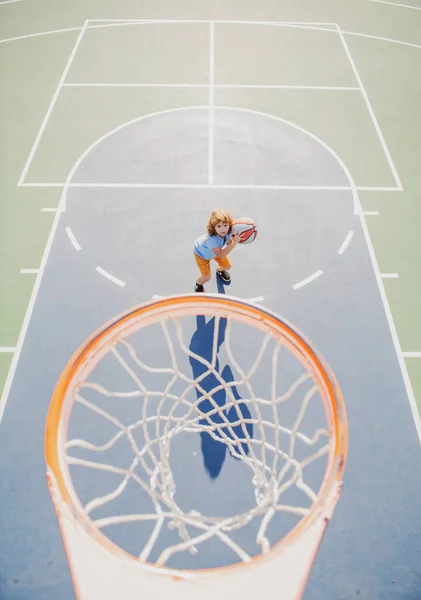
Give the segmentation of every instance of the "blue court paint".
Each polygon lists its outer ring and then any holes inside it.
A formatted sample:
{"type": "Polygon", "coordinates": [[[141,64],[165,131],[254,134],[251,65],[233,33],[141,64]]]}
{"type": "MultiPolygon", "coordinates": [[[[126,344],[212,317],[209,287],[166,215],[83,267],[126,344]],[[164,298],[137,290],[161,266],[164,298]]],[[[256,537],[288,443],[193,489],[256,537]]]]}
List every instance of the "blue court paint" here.
{"type": "MultiPolygon", "coordinates": [[[[0,456],[2,507],[0,514],[0,597],[4,600],[74,600],[74,593],[46,483],[43,444],[47,407],[56,382],[72,352],[102,323],[132,305],[151,298],[158,291],[162,296],[192,290],[197,273],[190,244],[204,228],[211,209],[221,205],[238,215],[249,214],[259,225],[259,239],[232,253],[232,281],[228,293],[245,299],[263,295],[267,307],[293,321],[320,349],[331,364],[343,391],[349,417],[350,447],[343,493],[318,553],[305,596],[306,600],[363,598],[387,600],[420,596],[417,522],[421,484],[415,474],[421,467],[419,444],[389,328],[359,220],[353,216],[353,197],[348,191],[169,189],[73,189],[68,190],[68,210],[61,217],[22,352],[1,427],[0,456]],[[127,285],[123,288],[94,273],[99,263],[127,285]],[[323,276],[296,291],[291,285],[322,268],[323,276]],[[70,226],[84,252],[75,252],[66,235],[65,226],[70,226]],[[354,231],[353,241],[342,256],[337,253],[349,229],[354,231]]],[[[347,183],[340,168],[326,151],[285,125],[274,128],[272,119],[232,119],[229,113],[222,114],[218,125],[215,112],[215,182],[297,182],[303,185],[347,183]],[[285,147],[294,149],[285,159],[285,147]]],[[[144,181],[189,182],[207,177],[207,116],[186,113],[182,124],[177,114],[143,128],[125,129],[125,136],[96,150],[76,173],[76,181],[113,178],[131,182],[141,174],[144,181]],[[172,152],[184,157],[166,172],[160,152],[163,126],[179,131],[176,144],[169,143],[164,159],[170,161],[172,152]],[[132,149],[121,161],[118,156],[122,148],[132,149]]],[[[217,505],[229,513],[239,508],[249,483],[239,461],[208,439],[202,447],[200,435],[190,433],[176,443],[184,462],[174,466],[185,506],[194,500],[210,513],[215,505],[210,489],[232,488],[236,493],[217,505]]],[[[198,346],[210,336],[212,325],[195,323],[187,343],[198,346]]],[[[228,383],[233,377],[223,355],[225,341],[221,340],[218,369],[228,383]]],[[[211,561],[221,557],[219,546],[210,548],[211,561]]],[[[244,343],[243,361],[249,360],[249,344],[244,343]]],[[[214,277],[207,290],[217,291],[214,277]]],[[[250,537],[241,541],[252,546],[250,537]]]]}

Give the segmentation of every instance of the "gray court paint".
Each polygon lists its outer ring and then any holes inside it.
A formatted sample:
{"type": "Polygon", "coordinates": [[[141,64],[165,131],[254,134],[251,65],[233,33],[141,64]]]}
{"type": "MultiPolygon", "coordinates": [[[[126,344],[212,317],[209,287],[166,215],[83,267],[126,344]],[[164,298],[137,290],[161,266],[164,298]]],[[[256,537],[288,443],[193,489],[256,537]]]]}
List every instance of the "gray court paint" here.
{"type": "MultiPolygon", "coordinates": [[[[45,483],[43,445],[46,412],[54,384],[72,352],[97,327],[113,315],[154,295],[190,291],[196,274],[190,244],[203,227],[213,206],[226,206],[236,215],[253,216],[259,224],[260,236],[252,246],[238,247],[232,255],[234,280],[226,292],[241,297],[265,296],[264,304],[290,319],[314,341],[335,369],[347,403],[350,429],[350,451],[343,494],[317,557],[305,599],[361,597],[389,599],[416,597],[419,587],[416,527],[421,487],[415,473],[419,472],[419,446],[382,304],[359,223],[353,215],[351,193],[345,192],[206,190],[70,189],[67,212],[62,216],[23,349],[1,429],[0,452],[2,483],[0,591],[2,600],[74,598],[55,517],[45,483]],[[128,283],[124,289],[101,277],[94,269],[97,264],[128,283]],[[320,278],[297,291],[291,285],[320,268],[325,272],[320,278]],[[355,230],[354,238],[342,257],[336,253],[349,229],[355,230]],[[65,232],[70,225],[83,250],[76,253],[65,232]]],[[[329,154],[313,146],[314,160],[324,172],[323,183],[346,185],[329,154]]],[[[208,172],[185,149],[186,165],[176,174],[180,181],[196,181],[197,174],[208,172]]],[[[149,170],[166,182],[160,140],[151,141],[149,170]]],[[[250,116],[246,132],[233,132],[233,139],[245,139],[253,146],[253,133],[267,135],[261,120],[250,116]]],[[[221,157],[217,151],[215,164],[229,164],[233,157],[221,157]]],[[[255,184],[275,176],[258,171],[255,184]]],[[[138,138],[142,131],[126,129],[127,146],[132,135],[138,138]]],[[[249,162],[239,150],[246,181],[249,162]]],[[[313,185],[311,168],[308,180],[304,171],[300,184],[313,185]]],[[[232,473],[233,464],[225,462],[223,477],[232,473]]],[[[302,137],[303,155],[310,151],[302,137]]],[[[288,139],[295,134],[284,125],[288,139]]],[[[114,163],[108,158],[107,174],[114,163]]],[[[175,128],[180,116],[173,115],[175,128]]],[[[208,291],[217,290],[213,281],[208,291]]],[[[215,180],[223,181],[217,170],[215,180]]],[[[101,144],[93,154],[101,153],[101,144]]]]}
{"type": "MultiPolygon", "coordinates": [[[[349,185],[346,175],[334,157],[322,149],[318,142],[305,133],[280,121],[249,111],[215,107],[213,111],[214,127],[214,184],[295,185],[349,185]]],[[[87,155],[74,174],[73,182],[132,183],[199,184],[208,183],[208,108],[195,107],[189,110],[168,111],[149,119],[142,119],[118,130],[103,140],[95,150],[87,155]]]]}

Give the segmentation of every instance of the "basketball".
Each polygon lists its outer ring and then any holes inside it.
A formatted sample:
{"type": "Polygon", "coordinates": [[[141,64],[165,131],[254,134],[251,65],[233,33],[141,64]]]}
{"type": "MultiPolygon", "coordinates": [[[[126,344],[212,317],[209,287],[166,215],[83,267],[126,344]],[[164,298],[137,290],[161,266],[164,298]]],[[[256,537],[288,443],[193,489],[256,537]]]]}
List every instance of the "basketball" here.
{"type": "Polygon", "coordinates": [[[253,242],[256,238],[258,233],[256,225],[252,219],[247,217],[241,217],[243,218],[236,219],[233,223],[232,230],[232,234],[238,232],[242,233],[240,244],[247,244],[253,242]]]}

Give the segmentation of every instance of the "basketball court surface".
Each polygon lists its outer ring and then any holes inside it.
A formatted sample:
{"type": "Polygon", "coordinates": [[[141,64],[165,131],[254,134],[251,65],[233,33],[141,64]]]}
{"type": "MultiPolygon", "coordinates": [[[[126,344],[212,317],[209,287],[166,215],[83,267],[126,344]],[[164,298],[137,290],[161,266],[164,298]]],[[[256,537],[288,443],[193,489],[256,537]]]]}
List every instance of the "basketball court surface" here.
{"type": "MultiPolygon", "coordinates": [[[[317,555],[304,599],[410,600],[421,598],[420,539],[420,398],[421,321],[418,308],[419,274],[414,258],[419,214],[419,107],[421,72],[421,3],[403,6],[373,1],[274,3],[179,4],[157,2],[155,6],[79,3],[64,11],[23,0],[0,7],[2,71],[11,123],[3,123],[7,148],[2,150],[5,206],[4,245],[24,239],[3,279],[11,295],[4,305],[2,368],[4,373],[0,436],[1,509],[0,514],[0,599],[5,600],[74,600],[74,591],[45,477],[44,434],[49,400],[63,368],[81,343],[106,321],[140,302],[193,291],[197,272],[191,248],[214,208],[224,207],[236,217],[252,217],[258,226],[257,240],[230,253],[232,282],[225,287],[213,277],[205,291],[235,296],[274,311],[300,328],[328,360],[340,384],[348,412],[349,450],[343,492],[317,555]],[[22,74],[15,58],[23,60],[22,74]]],[[[190,437],[177,450],[176,482],[183,497],[211,510],[240,510],[244,473],[229,455],[220,465],[214,482],[204,470],[199,437],[190,437]]],[[[229,551],[197,563],[189,554],[173,562],[177,568],[203,568],[233,562],[229,551]]],[[[251,353],[245,336],[242,358],[247,363],[251,353]]]]}

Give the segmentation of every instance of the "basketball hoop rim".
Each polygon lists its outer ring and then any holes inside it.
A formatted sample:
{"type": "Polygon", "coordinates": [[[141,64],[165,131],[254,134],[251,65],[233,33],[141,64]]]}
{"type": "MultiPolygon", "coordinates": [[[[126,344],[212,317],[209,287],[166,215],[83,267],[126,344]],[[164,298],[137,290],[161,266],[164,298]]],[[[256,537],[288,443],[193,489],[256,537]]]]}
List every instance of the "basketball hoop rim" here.
{"type": "Polygon", "coordinates": [[[336,378],[328,364],[320,353],[295,326],[266,308],[253,305],[242,299],[228,295],[205,293],[192,293],[167,296],[162,299],[147,301],[121,313],[101,326],[78,348],[62,371],[51,398],[46,421],[45,440],[45,454],[47,469],[47,479],[55,504],[57,493],[61,502],[68,506],[73,516],[89,536],[114,555],[128,559],[132,564],[162,575],[170,575],[177,578],[189,578],[241,569],[274,556],[279,555],[318,519],[329,520],[337,502],[341,488],[348,450],[348,430],[345,404],[336,378]],[[63,434],[60,425],[67,392],[75,374],[95,348],[101,347],[101,343],[110,331],[140,316],[144,316],[162,310],[170,314],[170,308],[181,304],[196,307],[201,303],[228,309],[241,307],[245,312],[274,329],[281,330],[312,364],[312,371],[317,373],[324,385],[324,392],[319,388],[326,411],[326,405],[330,406],[331,422],[332,429],[328,465],[316,500],[312,505],[307,515],[301,518],[295,527],[291,530],[264,555],[260,554],[252,558],[250,562],[240,562],[225,567],[193,570],[178,570],[165,567],[159,567],[151,563],[141,561],[115,544],[99,530],[83,511],[80,503],[74,500],[73,495],[78,497],[69,477],[70,486],[63,473],[63,469],[68,472],[67,464],[62,464],[60,446],[63,441],[63,434]]]}

